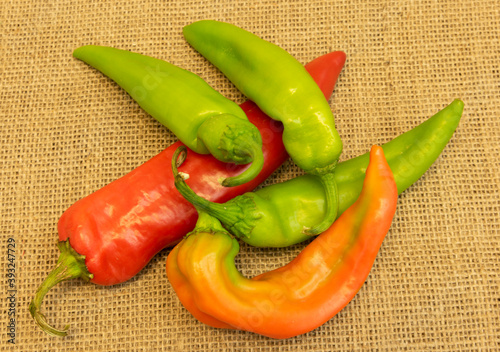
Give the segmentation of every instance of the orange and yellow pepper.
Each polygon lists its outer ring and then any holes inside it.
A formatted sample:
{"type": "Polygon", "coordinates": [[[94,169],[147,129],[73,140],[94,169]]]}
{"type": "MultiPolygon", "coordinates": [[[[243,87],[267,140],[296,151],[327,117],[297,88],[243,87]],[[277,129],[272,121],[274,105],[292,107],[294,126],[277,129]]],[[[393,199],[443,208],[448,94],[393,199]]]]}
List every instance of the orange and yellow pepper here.
{"type": "MultiPolygon", "coordinates": [[[[391,225],[396,209],[398,193],[394,177],[380,146],[373,146],[370,152],[370,159],[360,196],[333,224],[329,229],[316,238],[293,260],[285,266],[250,279],[245,277],[237,270],[234,260],[239,251],[238,241],[222,227],[219,221],[200,210],[197,225],[169,254],[166,268],[168,277],[181,302],[199,321],[216,328],[239,329],[278,339],[290,338],[310,331],[322,325],[333,317],[352,300],[367,278],[382,243],[391,225]]],[[[171,162],[175,177],[183,177],[183,173],[176,170],[177,154],[171,162]]]]}

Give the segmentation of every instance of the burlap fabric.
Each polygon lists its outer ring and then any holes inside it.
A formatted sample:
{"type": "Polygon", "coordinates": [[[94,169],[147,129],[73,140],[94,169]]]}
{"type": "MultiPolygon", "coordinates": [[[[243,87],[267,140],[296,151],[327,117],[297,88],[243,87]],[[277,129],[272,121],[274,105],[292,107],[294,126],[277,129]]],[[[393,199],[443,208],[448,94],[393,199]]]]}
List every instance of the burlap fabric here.
{"type": "MultiPolygon", "coordinates": [[[[1,272],[0,349],[8,351],[346,351],[377,350],[400,351],[492,351],[500,349],[500,242],[499,220],[500,14],[498,1],[236,1],[151,1],[2,0],[0,15],[0,112],[1,272]],[[47,295],[43,309],[49,321],[58,327],[70,324],[70,336],[60,339],[48,336],[35,325],[27,309],[33,293],[58,260],[56,224],[60,216],[71,204],[132,170],[171,144],[176,138],[144,112],[121,88],[71,55],[74,49],[85,44],[110,45],[164,59],[199,74],[227,97],[241,103],[245,98],[215,69],[186,44],[181,33],[183,25],[206,18],[228,21],[243,27],[285,48],[303,64],[328,51],[344,50],[348,58],[330,102],[345,146],[342,161],[365,152],[373,144],[386,142],[423,121],[458,97],[466,103],[463,118],[452,140],[432,168],[399,198],[399,209],[367,282],[352,302],[325,325],[305,335],[279,342],[250,333],[213,329],[198,322],[181,306],[164,273],[168,248],[155,257],[139,275],[122,285],[103,287],[77,280],[62,283],[47,295]],[[15,242],[15,282],[8,281],[8,241],[15,242]],[[9,313],[15,300],[15,345],[9,343],[9,313]]],[[[303,245],[281,250],[257,249],[243,245],[236,265],[248,276],[283,265],[299,252],[303,245]]],[[[289,161],[266,182],[274,183],[302,173],[289,161]]]]}

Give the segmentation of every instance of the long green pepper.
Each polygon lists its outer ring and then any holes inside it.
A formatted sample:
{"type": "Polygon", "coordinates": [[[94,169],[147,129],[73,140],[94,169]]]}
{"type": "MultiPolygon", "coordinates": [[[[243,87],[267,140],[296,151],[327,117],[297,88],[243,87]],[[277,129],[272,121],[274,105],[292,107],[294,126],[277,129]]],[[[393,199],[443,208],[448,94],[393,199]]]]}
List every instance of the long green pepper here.
{"type": "Polygon", "coordinates": [[[314,81],[301,64],[287,52],[278,46],[234,25],[217,21],[206,20],[196,22],[184,27],[183,33],[187,41],[201,54],[223,72],[230,81],[244,94],[258,105],[268,116],[283,123],[284,127],[283,140],[286,149],[293,161],[306,172],[318,176],[326,192],[326,211],[322,220],[311,228],[303,229],[310,235],[321,233],[329,227],[337,216],[337,186],[335,182],[334,171],[342,150],[342,142],[336,129],[333,115],[330,106],[314,81]]]}
{"type": "Polygon", "coordinates": [[[211,154],[220,161],[238,164],[253,163],[240,175],[228,178],[222,181],[223,186],[236,186],[252,180],[261,170],[264,162],[260,132],[247,118],[242,109],[234,102],[226,98],[207,84],[204,80],[195,74],[162,60],[124,50],[102,46],[86,45],[75,50],[72,55],[95,68],[113,80],[130,94],[135,101],[149,114],[173,132],[188,147],[200,154],[211,154]]]}
{"type": "MultiPolygon", "coordinates": [[[[222,204],[210,202],[194,193],[182,178],[176,178],[176,187],[184,197],[202,211],[220,220],[229,232],[256,247],[284,247],[307,240],[311,237],[303,233],[303,228],[311,226],[322,219],[325,213],[325,192],[317,176],[307,174],[287,181],[269,186],[254,192],[246,193],[222,204]]],[[[381,146],[387,161],[393,173],[399,195],[420,178],[439,156],[457,128],[463,111],[463,101],[456,100],[421,124],[381,146]]],[[[338,216],[354,203],[360,194],[369,162],[369,152],[338,164],[335,175],[339,195],[338,216]]]]}

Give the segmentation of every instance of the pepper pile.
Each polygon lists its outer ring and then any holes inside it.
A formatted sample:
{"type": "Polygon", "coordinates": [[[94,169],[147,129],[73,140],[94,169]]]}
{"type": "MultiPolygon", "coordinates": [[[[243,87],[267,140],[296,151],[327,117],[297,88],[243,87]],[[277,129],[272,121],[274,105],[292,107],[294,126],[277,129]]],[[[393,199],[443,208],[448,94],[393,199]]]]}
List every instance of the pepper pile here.
{"type": "Polygon", "coordinates": [[[329,320],[352,299],[367,277],[394,215],[398,196],[424,174],[444,149],[460,121],[464,104],[458,99],[417,127],[359,157],[338,163],[342,145],[328,101],[345,60],[344,52],[329,53],[303,66],[284,50],[236,26],[218,21],[200,21],[184,27],[184,36],[193,47],[222,71],[231,82],[251,100],[239,106],[214,90],[198,76],[164,61],[110,47],[86,46],[74,50],[74,56],[93,66],[123,87],[143,109],[173,132],[181,140],[129,174],[77,202],[63,214],[58,224],[60,257],[56,266],[39,288],[30,306],[30,312],[40,327],[49,334],[63,337],[67,332],[52,327],[40,311],[43,297],[58,282],[79,277],[101,285],[110,285],[126,281],[142,269],[155,254],[164,248],[175,245],[167,258],[167,275],[182,304],[199,320],[213,327],[246,330],[274,338],[287,338],[310,331],[329,320]],[[236,270],[234,259],[239,250],[238,238],[254,246],[284,247],[304,241],[320,233],[292,262],[282,268],[248,279],[236,270]],[[305,171],[305,175],[251,192],[289,157],[305,171]]]}

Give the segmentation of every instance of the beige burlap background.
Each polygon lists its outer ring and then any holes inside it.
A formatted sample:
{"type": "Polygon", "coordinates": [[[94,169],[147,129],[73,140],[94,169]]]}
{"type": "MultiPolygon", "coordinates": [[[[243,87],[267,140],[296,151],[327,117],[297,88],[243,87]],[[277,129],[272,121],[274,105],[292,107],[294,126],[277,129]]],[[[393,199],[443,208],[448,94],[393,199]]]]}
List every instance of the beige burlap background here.
{"type": "MultiPolygon", "coordinates": [[[[500,226],[499,222],[500,8],[498,1],[463,0],[361,1],[170,1],[150,0],[104,1],[92,0],[2,0],[0,10],[0,173],[1,211],[0,350],[20,351],[334,351],[389,350],[498,351],[500,347],[500,226]],[[458,97],[466,103],[463,118],[452,140],[432,168],[417,183],[400,196],[398,211],[367,282],[352,302],[325,325],[305,335],[280,342],[250,333],[212,329],[199,323],[181,306],[164,273],[168,248],[157,255],[143,271],[127,283],[104,288],[78,280],[66,282],[51,290],[42,309],[50,322],[59,327],[70,324],[70,335],[63,339],[49,337],[36,326],[27,310],[32,295],[56,262],[58,254],[56,225],[59,217],[71,204],[132,170],[172,143],[176,138],[144,112],[119,86],[71,56],[73,49],[86,44],[110,45],[164,59],[199,74],[225,95],[241,103],[245,98],[215,69],[190,48],[182,38],[182,26],[206,18],[228,21],[243,27],[285,48],[303,64],[328,51],[344,50],[348,58],[330,102],[345,146],[342,160],[364,153],[372,144],[386,142],[423,121],[458,97]],[[15,345],[8,343],[9,291],[7,272],[9,238],[15,242],[15,345]]],[[[303,244],[282,250],[256,249],[243,245],[236,265],[249,277],[284,264],[299,252],[303,244]]],[[[301,172],[289,161],[268,182],[278,182],[301,172]]]]}

